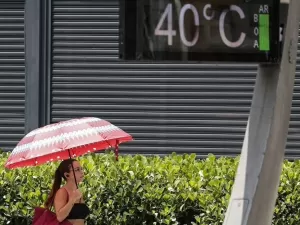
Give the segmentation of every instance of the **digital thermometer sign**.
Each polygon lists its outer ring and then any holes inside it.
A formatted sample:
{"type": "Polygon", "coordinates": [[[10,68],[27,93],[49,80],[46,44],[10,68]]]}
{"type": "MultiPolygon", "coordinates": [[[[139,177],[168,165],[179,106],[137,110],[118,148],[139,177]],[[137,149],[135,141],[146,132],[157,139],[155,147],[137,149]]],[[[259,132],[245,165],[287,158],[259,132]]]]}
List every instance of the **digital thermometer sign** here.
{"type": "Polygon", "coordinates": [[[279,20],[279,10],[280,0],[164,0],[124,0],[121,5],[120,30],[120,42],[121,58],[125,59],[140,60],[149,60],[196,61],[224,61],[247,62],[278,62],[280,59],[279,20]]]}

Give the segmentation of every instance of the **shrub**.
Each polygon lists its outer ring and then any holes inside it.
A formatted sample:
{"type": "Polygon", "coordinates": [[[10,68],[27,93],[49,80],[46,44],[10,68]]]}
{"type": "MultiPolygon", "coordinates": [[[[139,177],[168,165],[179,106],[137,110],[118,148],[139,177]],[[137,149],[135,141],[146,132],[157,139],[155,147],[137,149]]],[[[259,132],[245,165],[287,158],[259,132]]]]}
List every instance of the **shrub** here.
{"type": "MultiPolygon", "coordinates": [[[[173,154],[167,157],[161,158],[157,156],[145,157],[140,155],[132,156],[120,156],[118,163],[112,154],[90,154],[79,159],[86,171],[85,181],[80,188],[83,192],[86,201],[92,212],[86,224],[93,225],[108,225],[177,224],[221,225],[224,218],[239,158],[221,158],[217,159],[212,155],[203,160],[196,160],[194,154],[188,155],[179,155],[173,154]]],[[[11,170],[4,169],[4,164],[8,155],[4,152],[0,157],[0,224],[10,224],[25,225],[30,224],[34,207],[43,205],[52,184],[52,176],[56,167],[57,163],[34,167],[11,170]]],[[[298,175],[300,166],[299,162],[285,162],[279,189],[279,195],[273,221],[277,225],[289,224],[290,225],[299,224],[299,192],[298,175]]]]}

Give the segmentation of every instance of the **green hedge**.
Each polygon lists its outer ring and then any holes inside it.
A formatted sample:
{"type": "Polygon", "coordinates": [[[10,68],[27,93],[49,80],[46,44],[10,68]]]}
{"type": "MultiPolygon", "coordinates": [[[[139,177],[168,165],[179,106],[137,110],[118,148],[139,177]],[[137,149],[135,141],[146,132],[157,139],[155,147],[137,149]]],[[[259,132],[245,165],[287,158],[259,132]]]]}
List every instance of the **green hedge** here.
{"type": "MultiPolygon", "coordinates": [[[[217,159],[211,155],[206,160],[196,160],[194,154],[181,156],[173,154],[165,158],[136,156],[120,156],[119,161],[115,161],[113,154],[90,154],[79,159],[87,171],[85,181],[81,188],[84,193],[87,203],[92,210],[92,214],[88,219],[87,225],[103,224],[108,225],[179,224],[222,225],[239,158],[221,158],[217,159]]],[[[6,224],[27,225],[31,224],[31,219],[34,207],[42,205],[50,189],[52,182],[52,175],[58,163],[35,167],[12,170],[4,170],[4,163],[8,155],[4,152],[0,157],[0,224],[6,224]]],[[[284,165],[277,204],[274,215],[273,224],[280,225],[288,225],[300,224],[300,211],[299,171],[300,167],[299,162],[286,162],[284,165]]]]}

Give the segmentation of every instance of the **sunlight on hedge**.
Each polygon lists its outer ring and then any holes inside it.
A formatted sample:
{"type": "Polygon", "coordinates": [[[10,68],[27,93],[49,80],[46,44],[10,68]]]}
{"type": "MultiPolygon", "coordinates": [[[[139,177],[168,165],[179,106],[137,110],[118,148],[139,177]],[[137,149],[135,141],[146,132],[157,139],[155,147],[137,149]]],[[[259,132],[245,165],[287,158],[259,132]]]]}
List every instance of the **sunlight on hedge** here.
{"type": "MultiPolygon", "coordinates": [[[[140,155],[132,156],[120,156],[117,163],[113,154],[92,154],[78,158],[84,167],[86,175],[84,183],[80,187],[84,194],[86,201],[92,212],[86,224],[92,225],[105,224],[117,225],[166,224],[186,224],[221,225],[224,218],[239,158],[222,158],[216,159],[212,154],[206,160],[196,160],[195,155],[179,155],[173,154],[167,157],[161,158],[157,156],[151,157],[145,157],[140,155]]],[[[43,205],[52,183],[52,177],[57,163],[35,167],[18,169],[10,171],[3,168],[8,155],[4,152],[0,157],[0,224],[7,224],[30,225],[34,207],[43,205]]],[[[285,162],[279,189],[279,196],[275,211],[274,224],[279,225],[287,224],[292,225],[300,223],[299,215],[299,162],[285,162]]]]}

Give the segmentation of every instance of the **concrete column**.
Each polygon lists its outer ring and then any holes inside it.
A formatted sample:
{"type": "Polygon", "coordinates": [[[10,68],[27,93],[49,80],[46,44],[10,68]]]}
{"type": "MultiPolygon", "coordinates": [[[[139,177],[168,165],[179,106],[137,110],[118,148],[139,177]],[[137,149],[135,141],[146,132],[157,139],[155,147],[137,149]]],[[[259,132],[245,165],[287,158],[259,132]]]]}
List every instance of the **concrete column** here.
{"type": "Polygon", "coordinates": [[[241,160],[239,164],[228,208],[226,214],[224,225],[271,225],[274,208],[277,196],[288,131],[293,93],[296,64],[297,47],[298,39],[298,30],[300,19],[300,0],[291,0],[289,8],[284,43],[282,60],[280,65],[260,65],[258,71],[251,109],[241,155],[241,160]]]}

